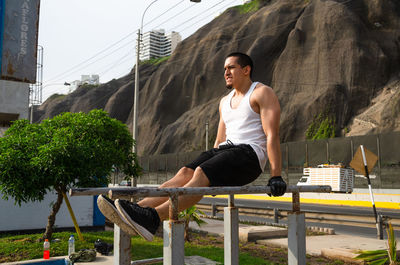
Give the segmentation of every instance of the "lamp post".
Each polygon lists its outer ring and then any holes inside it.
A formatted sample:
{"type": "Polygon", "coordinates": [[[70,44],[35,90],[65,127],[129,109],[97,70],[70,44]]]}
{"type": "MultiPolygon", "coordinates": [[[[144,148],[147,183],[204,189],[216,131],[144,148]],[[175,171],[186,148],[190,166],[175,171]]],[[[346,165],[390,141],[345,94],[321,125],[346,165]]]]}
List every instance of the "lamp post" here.
{"type": "MultiPolygon", "coordinates": [[[[33,123],[33,118],[34,106],[35,106],[33,101],[29,104],[31,104],[30,111],[30,123],[33,123]]],[[[58,83],[48,84],[42,87],[44,88],[49,86],[62,85],[66,86],[70,86],[71,84],[67,82],[63,82],[65,83],[58,83]]],[[[41,98],[39,103],[40,105],[41,103],[41,98]]]]}
{"type": "MultiPolygon", "coordinates": [[[[135,77],[134,101],[134,110],[133,119],[132,130],[133,138],[136,142],[136,143],[133,147],[133,152],[137,153],[136,152],[137,148],[136,147],[137,143],[138,129],[137,122],[138,118],[138,114],[139,108],[138,110],[139,96],[139,64],[140,58],[139,60],[140,51],[141,35],[143,30],[143,26],[144,16],[149,7],[153,4],[159,0],[154,0],[147,6],[142,16],[141,21],[141,25],[138,31],[137,42],[136,56],[135,77]]],[[[200,0],[189,0],[192,2],[198,3],[202,1],[200,0]]],[[[135,181],[132,181],[132,185],[133,183],[135,181]]]]}

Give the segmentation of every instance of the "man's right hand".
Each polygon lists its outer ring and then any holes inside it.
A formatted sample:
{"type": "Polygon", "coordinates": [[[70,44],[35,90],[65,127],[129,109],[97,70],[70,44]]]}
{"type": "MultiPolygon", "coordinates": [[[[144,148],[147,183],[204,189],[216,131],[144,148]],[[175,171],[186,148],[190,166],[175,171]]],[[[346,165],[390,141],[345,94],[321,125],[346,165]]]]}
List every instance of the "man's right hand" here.
{"type": "Polygon", "coordinates": [[[282,178],[281,176],[274,176],[269,179],[267,186],[270,186],[271,191],[272,192],[267,194],[269,195],[270,197],[272,193],[272,196],[282,196],[286,191],[286,187],[287,187],[286,183],[282,178]]]}

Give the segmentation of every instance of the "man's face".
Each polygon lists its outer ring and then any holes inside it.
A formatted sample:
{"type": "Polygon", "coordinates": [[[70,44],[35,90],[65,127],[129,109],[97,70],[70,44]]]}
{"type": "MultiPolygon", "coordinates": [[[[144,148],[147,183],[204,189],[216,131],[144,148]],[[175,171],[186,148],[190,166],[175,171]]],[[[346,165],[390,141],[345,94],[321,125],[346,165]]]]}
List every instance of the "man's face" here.
{"type": "Polygon", "coordinates": [[[226,83],[226,87],[229,89],[232,89],[238,81],[242,80],[244,76],[244,68],[241,67],[237,62],[237,57],[229,57],[225,60],[224,69],[224,75],[226,83]]]}

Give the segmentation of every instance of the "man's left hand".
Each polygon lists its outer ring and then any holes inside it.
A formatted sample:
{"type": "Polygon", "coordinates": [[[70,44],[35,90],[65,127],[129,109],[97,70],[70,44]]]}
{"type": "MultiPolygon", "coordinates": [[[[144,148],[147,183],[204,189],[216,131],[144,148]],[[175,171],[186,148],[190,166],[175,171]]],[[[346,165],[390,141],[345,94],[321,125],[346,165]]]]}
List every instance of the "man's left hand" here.
{"type": "Polygon", "coordinates": [[[270,197],[272,193],[272,196],[281,196],[285,193],[286,189],[287,186],[285,182],[282,178],[281,176],[274,176],[269,179],[267,186],[270,186],[271,190],[271,193],[268,194],[270,197]]]}

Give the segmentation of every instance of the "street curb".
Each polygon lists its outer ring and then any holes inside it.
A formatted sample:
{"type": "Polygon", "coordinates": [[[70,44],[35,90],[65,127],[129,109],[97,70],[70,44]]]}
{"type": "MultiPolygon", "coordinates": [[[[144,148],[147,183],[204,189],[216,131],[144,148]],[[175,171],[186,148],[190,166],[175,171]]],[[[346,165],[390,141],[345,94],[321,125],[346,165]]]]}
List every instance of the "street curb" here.
{"type": "Polygon", "coordinates": [[[364,264],[366,263],[362,260],[358,260],[354,258],[358,255],[357,252],[358,250],[351,249],[337,248],[326,248],[321,250],[321,256],[331,259],[339,259],[343,261],[352,263],[353,264],[364,264]]]}

